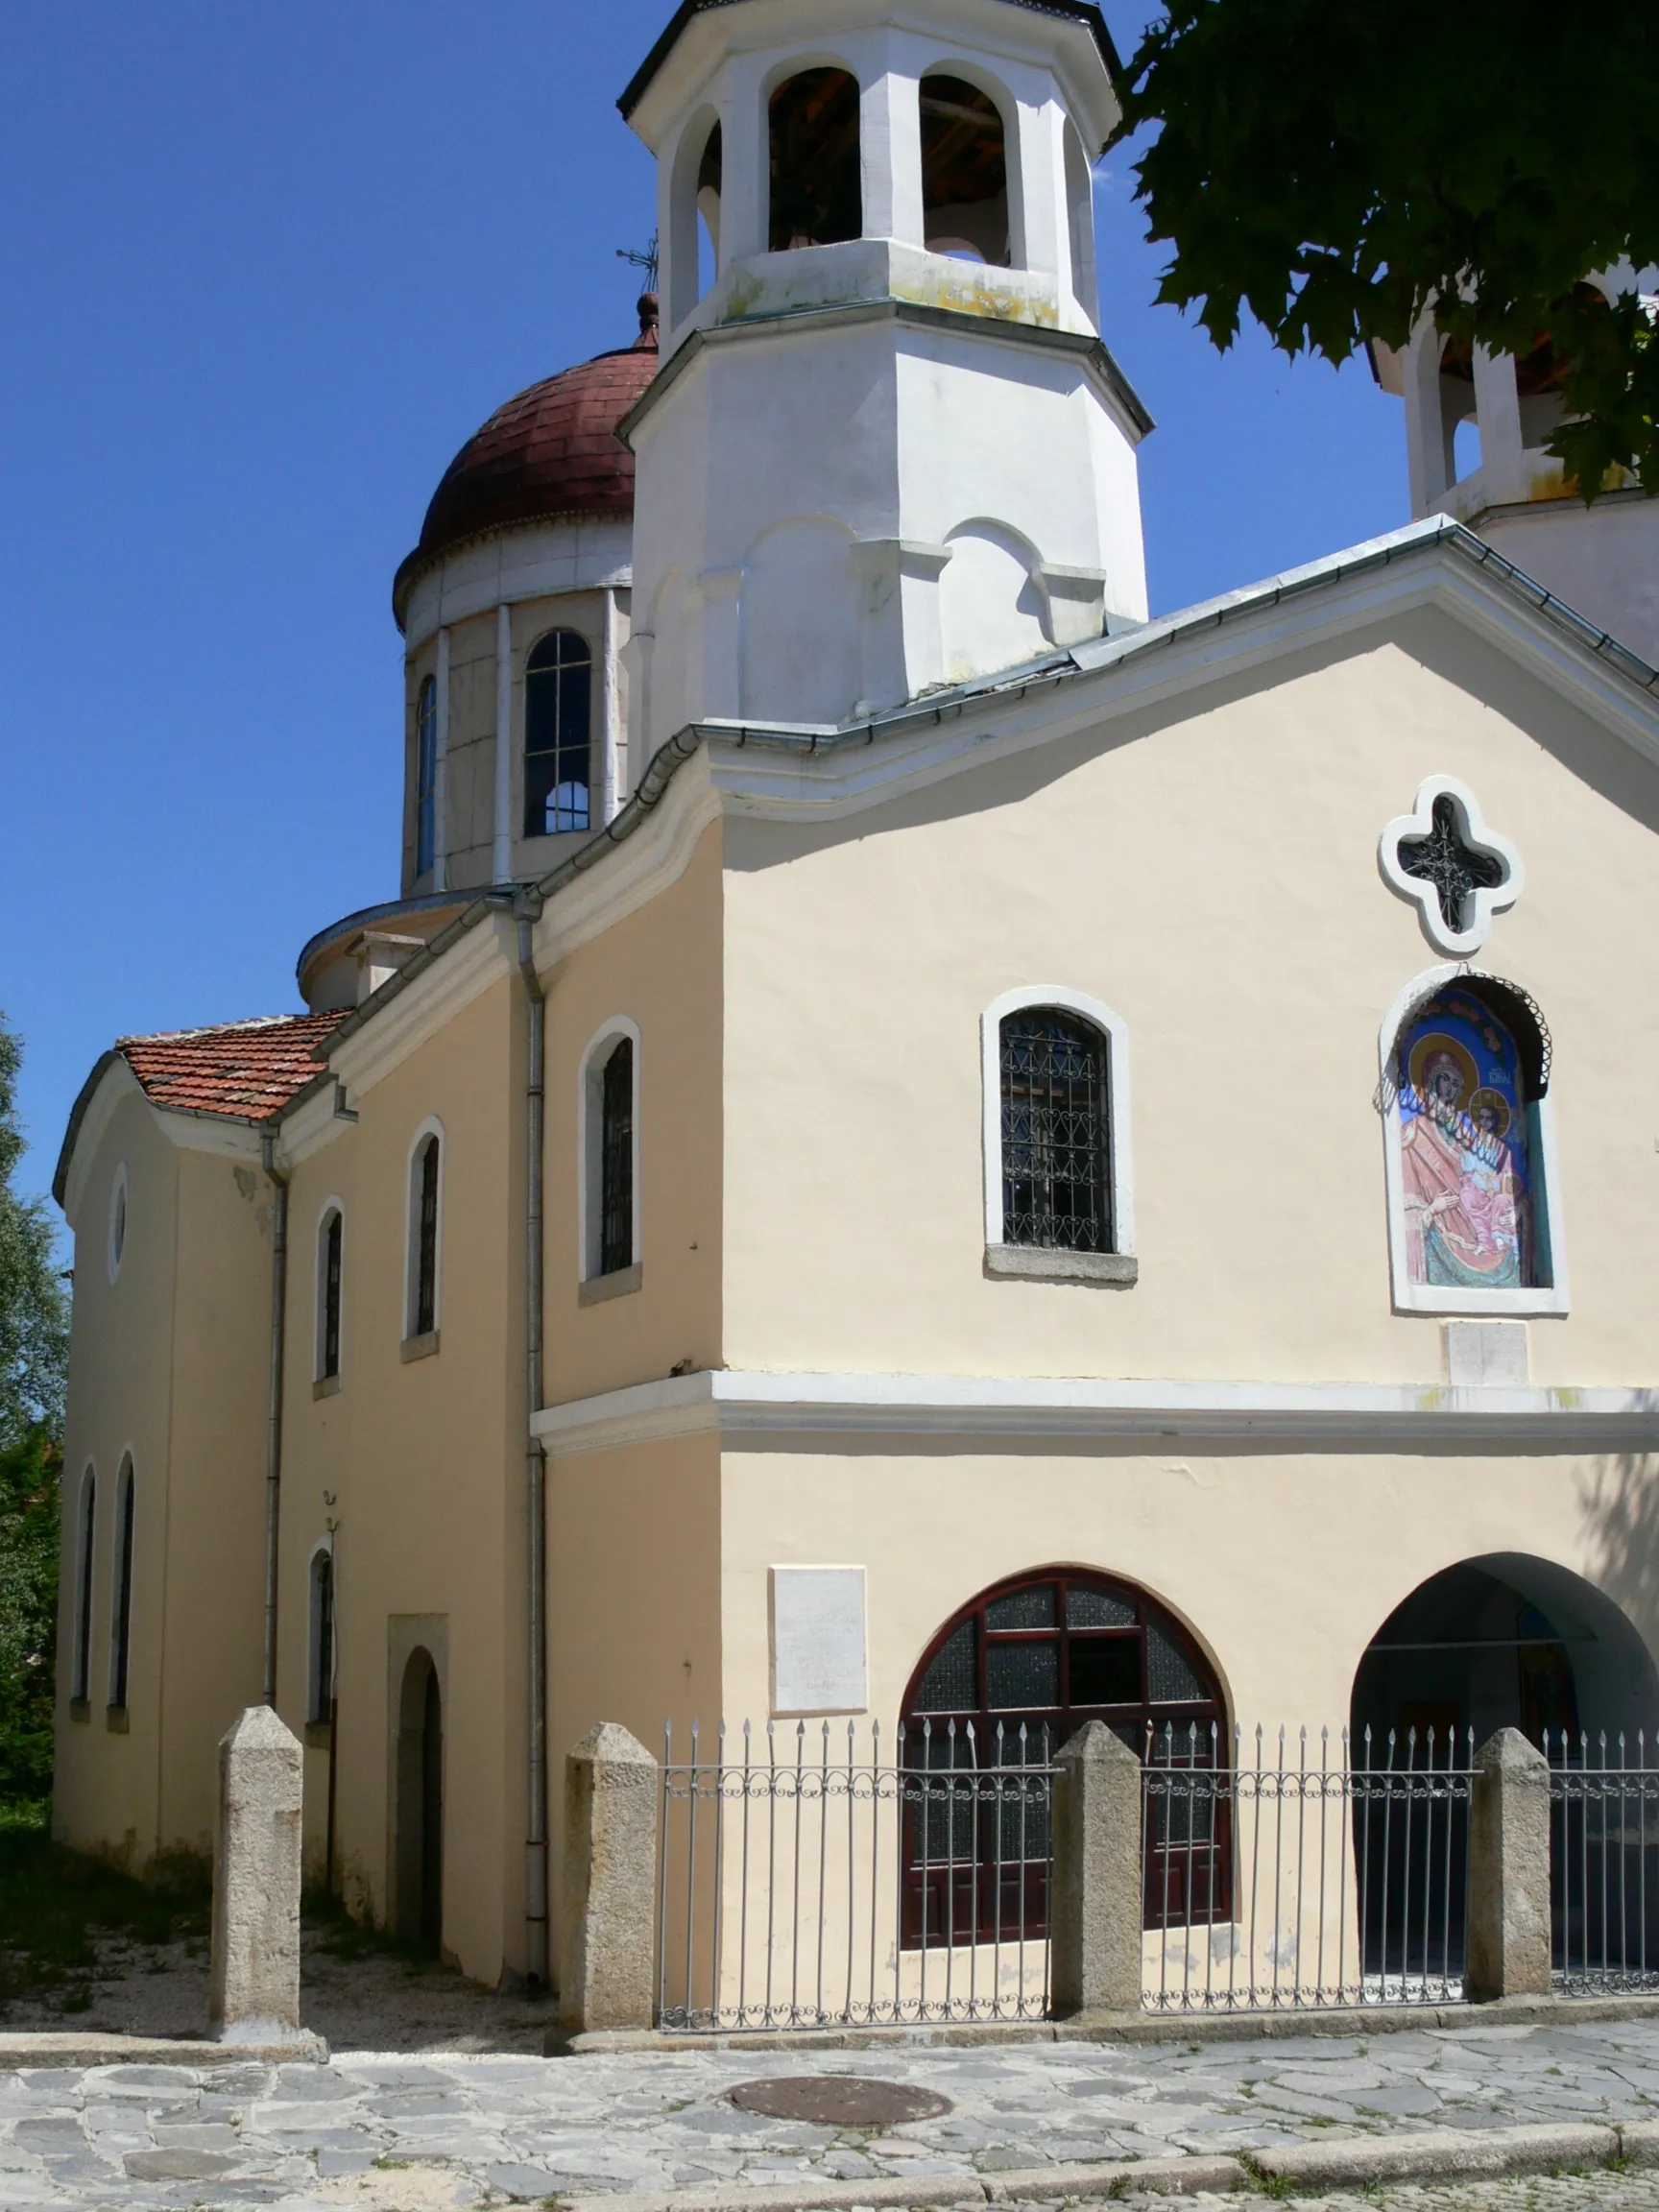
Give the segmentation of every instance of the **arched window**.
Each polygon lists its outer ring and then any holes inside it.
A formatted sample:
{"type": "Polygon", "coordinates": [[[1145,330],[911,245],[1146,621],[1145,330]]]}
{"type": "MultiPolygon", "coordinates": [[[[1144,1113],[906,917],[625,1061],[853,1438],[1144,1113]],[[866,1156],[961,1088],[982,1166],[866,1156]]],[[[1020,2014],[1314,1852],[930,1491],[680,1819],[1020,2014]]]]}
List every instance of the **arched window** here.
{"type": "Polygon", "coordinates": [[[986,1262],[990,1274],[1131,1284],[1136,1280],[1129,1138],[1128,1041],[1124,1023],[1099,1001],[1062,987],[1005,993],[982,1017],[986,1262]]]}
{"type": "Polygon", "coordinates": [[[420,685],[417,703],[417,829],[416,876],[427,875],[434,868],[436,851],[437,733],[437,688],[435,676],[427,675],[420,685]]]}
{"type": "Polygon", "coordinates": [[[771,97],[769,114],[770,175],[769,247],[774,252],[855,239],[862,234],[858,85],[845,70],[825,66],[804,70],[779,85],[771,97]]]}
{"type": "Polygon", "coordinates": [[[1481,467],[1481,445],[1478,417],[1473,347],[1468,342],[1448,338],[1442,347],[1439,373],[1439,390],[1446,480],[1449,486],[1477,471],[1481,467]]]}
{"type": "Polygon", "coordinates": [[[112,1708],[124,1711],[129,1703],[129,1693],[135,1506],[135,1483],[132,1459],[124,1459],[118,1478],[115,1523],[115,1546],[111,1599],[111,1650],[108,1703],[112,1708]]]}
{"type": "MultiPolygon", "coordinates": [[[[1230,1766],[1225,1701],[1209,1663],[1188,1631],[1142,1590],[1087,1570],[1062,1568],[996,1584],[964,1608],[933,1638],[907,1689],[902,1711],[904,1766],[929,1771],[1046,1765],[1087,1720],[1101,1719],[1142,1759],[1230,1766]]],[[[968,1802],[965,1797],[935,1820],[919,1799],[906,1806],[902,1937],[906,1949],[945,1944],[1046,1932],[1049,1836],[1046,1799],[1016,1798],[998,1814],[995,1801],[968,1802]]],[[[1209,1837],[1155,1833],[1146,1855],[1146,1925],[1159,1925],[1165,1911],[1185,1916],[1190,1884],[1193,1917],[1230,1912],[1230,1839],[1223,1823],[1209,1837]]]]}
{"type": "Polygon", "coordinates": [[[605,1025],[588,1047],[582,1065],[580,1102],[580,1141],[582,1147],[582,1296],[607,1296],[637,1284],[640,1246],[637,1206],[639,1064],[638,1032],[632,1022],[619,1017],[605,1025]]]}
{"type": "Polygon", "coordinates": [[[326,1724],[332,1720],[335,1673],[335,1609],[333,1558],[330,1545],[321,1543],[312,1555],[309,1583],[309,1620],[306,1719],[313,1724],[326,1724]]]}
{"type": "Polygon", "coordinates": [[[959,77],[934,73],[921,79],[920,96],[925,242],[928,251],[1002,266],[1010,261],[1010,223],[1004,127],[1000,111],[986,93],[959,77]]]}
{"type": "Polygon", "coordinates": [[[325,1208],[319,1230],[318,1254],[316,1377],[319,1382],[338,1381],[341,1369],[344,1216],[340,1205],[332,1203],[325,1208]]]}
{"type": "Polygon", "coordinates": [[[437,1130],[428,1130],[420,1137],[411,1158],[409,1200],[406,1338],[412,1341],[431,1338],[439,1328],[442,1225],[443,1140],[437,1130]]]}
{"type": "Polygon", "coordinates": [[[1457,976],[1418,1004],[1400,1030],[1395,1057],[1405,1279],[1415,1288],[1461,1293],[1517,1292],[1551,1286],[1549,1210],[1544,1198],[1538,1109],[1548,1083],[1548,1047],[1540,1021],[1523,994],[1494,978],[1457,976]]]}
{"type": "Polygon", "coordinates": [[[73,1657],[71,1683],[72,1706],[84,1710],[89,1704],[97,1477],[89,1464],[84,1475],[78,1512],[73,1657]]]}
{"type": "Polygon", "coordinates": [[[591,656],[587,640],[574,632],[560,629],[542,637],[533,648],[527,663],[525,688],[525,794],[524,835],[533,837],[586,830],[589,828],[591,656]]]}

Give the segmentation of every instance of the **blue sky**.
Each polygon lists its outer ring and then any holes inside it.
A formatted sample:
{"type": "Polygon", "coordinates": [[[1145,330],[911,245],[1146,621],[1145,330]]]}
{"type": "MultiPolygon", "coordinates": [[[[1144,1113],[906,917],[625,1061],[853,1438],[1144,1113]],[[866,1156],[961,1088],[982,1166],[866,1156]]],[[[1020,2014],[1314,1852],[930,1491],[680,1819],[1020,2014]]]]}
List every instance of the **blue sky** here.
{"type": "MultiPolygon", "coordinates": [[[[525,0],[289,0],[280,8],[201,0],[10,0],[0,27],[0,1007],[24,1037],[25,1190],[46,1190],[70,1105],[96,1055],[116,1036],[297,1008],[292,964],[304,938],[335,916],[396,892],[401,690],[389,583],[451,453],[502,399],[550,372],[632,337],[636,276],[613,252],[650,234],[652,166],[613,102],[668,14],[671,0],[611,0],[602,10],[525,0]]],[[[1097,182],[1104,335],[1161,425],[1142,449],[1142,485],[1154,611],[1168,610],[1356,541],[1407,519],[1403,425],[1364,366],[1288,365],[1253,335],[1224,359],[1172,311],[1151,306],[1162,254],[1145,245],[1122,154],[1097,182]]],[[[1140,10],[1107,5],[1120,45],[1132,46],[1140,10]]]]}

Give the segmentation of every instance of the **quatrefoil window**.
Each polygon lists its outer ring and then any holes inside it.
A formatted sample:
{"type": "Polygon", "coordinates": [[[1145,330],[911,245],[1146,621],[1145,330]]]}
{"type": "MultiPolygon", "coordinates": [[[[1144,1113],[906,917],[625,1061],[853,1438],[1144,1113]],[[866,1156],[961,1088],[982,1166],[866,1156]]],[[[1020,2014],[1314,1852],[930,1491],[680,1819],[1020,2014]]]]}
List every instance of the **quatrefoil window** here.
{"type": "Polygon", "coordinates": [[[1494,916],[1513,906],[1525,884],[1521,857],[1510,840],[1486,827],[1473,793],[1457,780],[1442,776],[1427,778],[1417,792],[1413,814],[1390,821],[1383,832],[1378,856],[1384,879],[1399,896],[1417,904],[1428,940],[1443,953],[1463,958],[1480,950],[1494,916]]]}

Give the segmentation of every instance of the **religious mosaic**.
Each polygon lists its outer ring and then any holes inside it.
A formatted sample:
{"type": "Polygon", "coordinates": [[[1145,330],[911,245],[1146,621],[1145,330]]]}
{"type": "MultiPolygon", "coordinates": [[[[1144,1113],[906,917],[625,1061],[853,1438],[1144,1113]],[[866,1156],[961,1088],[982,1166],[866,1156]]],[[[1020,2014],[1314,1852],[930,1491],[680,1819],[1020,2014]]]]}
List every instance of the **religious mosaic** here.
{"type": "Polygon", "coordinates": [[[1409,1280],[1415,1284],[1458,1288],[1526,1288],[1536,1283],[1531,1168],[1519,1054],[1511,1033],[1473,991],[1454,986],[1437,994],[1419,1011],[1402,1039],[1399,1055],[1402,1171],[1409,1280]]]}

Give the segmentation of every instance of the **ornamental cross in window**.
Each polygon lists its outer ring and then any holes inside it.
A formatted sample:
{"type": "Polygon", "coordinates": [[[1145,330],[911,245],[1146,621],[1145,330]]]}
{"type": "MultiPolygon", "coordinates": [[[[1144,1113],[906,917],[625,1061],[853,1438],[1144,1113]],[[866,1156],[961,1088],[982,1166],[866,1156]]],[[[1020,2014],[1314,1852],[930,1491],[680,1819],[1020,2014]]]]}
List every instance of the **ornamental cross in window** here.
{"type": "Polygon", "coordinates": [[[1454,779],[1434,776],[1419,786],[1413,814],[1390,821],[1382,835],[1379,856],[1383,878],[1397,894],[1418,905],[1426,936],[1442,952],[1466,957],[1483,944],[1494,915],[1515,904],[1525,880],[1519,854],[1508,839],[1486,828],[1472,791],[1454,779]]]}

